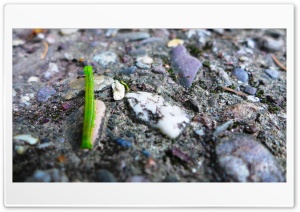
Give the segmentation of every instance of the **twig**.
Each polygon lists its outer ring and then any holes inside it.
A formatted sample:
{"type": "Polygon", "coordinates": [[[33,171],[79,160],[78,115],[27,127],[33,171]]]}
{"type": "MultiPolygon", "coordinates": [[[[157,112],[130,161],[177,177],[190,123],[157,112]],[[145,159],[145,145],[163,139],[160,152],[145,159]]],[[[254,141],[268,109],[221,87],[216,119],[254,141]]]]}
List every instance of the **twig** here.
{"type": "Polygon", "coordinates": [[[221,86],[223,89],[234,93],[241,96],[245,96],[245,97],[248,95],[242,92],[236,91],[232,89],[227,87],[221,86]]]}
{"type": "Polygon", "coordinates": [[[279,67],[285,71],[288,71],[286,69],[279,61],[272,53],[271,56],[274,61],[279,67]]]}
{"type": "Polygon", "coordinates": [[[40,58],[40,59],[44,59],[48,52],[48,44],[45,40],[44,42],[43,40],[44,50],[40,58]]]}

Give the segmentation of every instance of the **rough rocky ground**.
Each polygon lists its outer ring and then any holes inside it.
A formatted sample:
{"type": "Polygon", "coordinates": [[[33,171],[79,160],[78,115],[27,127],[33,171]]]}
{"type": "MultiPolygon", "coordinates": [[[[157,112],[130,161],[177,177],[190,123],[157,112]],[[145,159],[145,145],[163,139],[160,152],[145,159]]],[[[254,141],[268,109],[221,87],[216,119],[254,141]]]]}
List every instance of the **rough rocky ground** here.
{"type": "Polygon", "coordinates": [[[284,68],[286,64],[286,31],[278,29],[216,29],[212,30],[206,29],[83,29],[78,30],[42,29],[14,29],[13,37],[13,182],[238,182],[270,182],[285,181],[286,163],[286,74],[284,68]],[[157,94],[170,104],[178,107],[188,115],[190,121],[178,137],[171,139],[149,123],[138,118],[129,104],[128,99],[114,100],[111,83],[112,79],[122,81],[126,87],[126,92],[145,92],[157,94]],[[83,86],[83,69],[84,65],[92,65],[101,86],[95,93],[95,98],[104,102],[106,109],[96,146],[90,151],[80,149],[83,117],[84,91],[78,88],[83,86]],[[171,52],[176,48],[184,48],[178,53],[171,52]],[[196,58],[194,62],[185,62],[191,57],[196,58]],[[184,69],[195,75],[185,75],[184,69]],[[283,67],[274,62],[275,57],[283,67]]]}

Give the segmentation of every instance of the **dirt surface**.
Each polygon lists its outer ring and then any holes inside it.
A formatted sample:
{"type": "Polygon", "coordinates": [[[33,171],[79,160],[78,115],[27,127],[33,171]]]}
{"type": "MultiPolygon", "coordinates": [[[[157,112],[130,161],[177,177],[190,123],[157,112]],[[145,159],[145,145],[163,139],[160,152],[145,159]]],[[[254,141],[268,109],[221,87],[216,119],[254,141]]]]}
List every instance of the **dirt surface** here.
{"type": "MultiPolygon", "coordinates": [[[[13,33],[13,137],[13,182],[188,182],[285,181],[286,163],[286,55],[286,30],[205,29],[197,30],[149,29],[82,29],[78,30],[44,29],[15,29],[13,33]],[[146,121],[139,119],[125,97],[120,100],[114,100],[113,90],[109,79],[119,80],[125,86],[126,93],[146,92],[159,95],[171,105],[179,107],[188,116],[190,121],[178,137],[171,139],[146,121]],[[94,70],[94,76],[107,76],[107,80],[101,81],[102,87],[95,91],[95,98],[104,102],[106,108],[98,138],[92,150],[80,149],[83,128],[84,92],[80,79],[84,78],[83,69],[84,65],[91,65],[94,70]],[[195,71],[195,78],[181,75],[175,62],[181,59],[171,54],[178,42],[186,48],[188,57],[195,57],[202,67],[195,71]],[[218,144],[224,140],[234,139],[235,148],[243,153],[237,153],[233,150],[219,152],[226,152],[226,158],[215,151],[218,144]],[[18,135],[28,135],[39,140],[30,144],[18,135]],[[252,139],[255,144],[255,148],[262,149],[262,155],[252,153],[252,139]],[[190,87],[182,84],[184,76],[193,83],[190,87]],[[238,147],[239,135],[242,141],[247,140],[245,148],[238,147]],[[263,178],[258,177],[262,169],[267,173],[263,178]],[[265,154],[268,162],[262,162],[265,154]],[[176,44],[172,47],[170,41],[176,44]]],[[[183,62],[182,69],[194,69],[183,62]]]]}

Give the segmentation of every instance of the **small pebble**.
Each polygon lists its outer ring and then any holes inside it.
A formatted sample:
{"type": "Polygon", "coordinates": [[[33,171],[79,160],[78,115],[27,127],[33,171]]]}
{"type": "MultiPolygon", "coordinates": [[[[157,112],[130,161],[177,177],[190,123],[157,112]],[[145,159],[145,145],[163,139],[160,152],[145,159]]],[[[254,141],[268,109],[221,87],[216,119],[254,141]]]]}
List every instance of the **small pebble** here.
{"type": "Polygon", "coordinates": [[[34,76],[32,76],[28,79],[28,83],[31,82],[39,82],[39,78],[34,76]]]}
{"type": "Polygon", "coordinates": [[[180,180],[178,179],[179,178],[173,175],[169,176],[168,175],[165,179],[164,178],[162,182],[171,182],[169,183],[176,182],[180,182],[180,180]]]}
{"type": "Polygon", "coordinates": [[[247,125],[244,127],[244,131],[247,133],[252,134],[258,132],[259,128],[258,129],[255,125],[251,124],[253,125],[247,125]]]}
{"type": "Polygon", "coordinates": [[[234,77],[235,76],[239,81],[246,82],[247,82],[249,77],[247,72],[244,70],[239,68],[235,68],[237,69],[234,69],[232,73],[234,77]]]}
{"type": "Polygon", "coordinates": [[[150,69],[151,67],[151,65],[145,64],[140,62],[136,62],[136,66],[142,69],[150,69]]]}
{"type": "Polygon", "coordinates": [[[275,51],[279,51],[283,49],[284,42],[283,39],[280,38],[278,39],[273,38],[273,37],[266,36],[264,37],[260,40],[260,48],[263,50],[272,51],[270,52],[275,51]]]}
{"type": "Polygon", "coordinates": [[[143,155],[147,156],[145,157],[150,157],[152,155],[148,152],[150,151],[144,150],[142,151],[143,155]]]}
{"type": "Polygon", "coordinates": [[[101,169],[97,171],[95,175],[95,181],[98,182],[107,182],[109,183],[116,182],[116,180],[113,174],[107,170],[105,169],[101,169]]]}
{"type": "Polygon", "coordinates": [[[114,101],[115,100],[120,100],[124,98],[125,94],[125,89],[124,85],[122,85],[118,80],[114,80],[116,81],[112,84],[113,94],[114,101]]]}
{"type": "Polygon", "coordinates": [[[57,141],[60,143],[64,143],[65,142],[65,138],[63,137],[58,137],[57,141]]]}
{"type": "Polygon", "coordinates": [[[187,88],[191,87],[197,73],[202,67],[202,63],[196,58],[191,56],[183,45],[181,45],[174,47],[171,51],[171,62],[172,66],[176,71],[179,78],[179,81],[181,85],[187,88]]]}
{"type": "MultiPolygon", "coordinates": [[[[85,88],[85,80],[84,78],[80,78],[70,82],[69,86],[70,88],[67,92],[67,93],[62,95],[64,99],[68,100],[73,98],[77,96],[79,92],[84,90],[85,88]]],[[[94,91],[101,91],[114,83],[114,79],[110,77],[101,75],[99,76],[95,75],[97,76],[94,76],[94,91]]]]}
{"type": "Polygon", "coordinates": [[[36,98],[38,102],[46,102],[52,95],[56,94],[56,92],[54,88],[49,86],[45,86],[47,87],[42,87],[37,93],[37,94],[36,98]]]}
{"type": "Polygon", "coordinates": [[[216,128],[213,134],[215,137],[217,136],[222,132],[226,130],[231,126],[232,126],[233,122],[233,120],[230,120],[226,122],[217,127],[216,128]]]}
{"type": "Polygon", "coordinates": [[[22,134],[20,135],[14,136],[14,139],[19,140],[25,141],[27,143],[31,145],[34,145],[38,143],[39,139],[37,138],[32,137],[30,134],[22,134]]]}
{"type": "Polygon", "coordinates": [[[120,73],[128,75],[133,74],[134,74],[137,68],[136,66],[133,66],[129,68],[125,68],[120,71],[120,73]]]}
{"type": "Polygon", "coordinates": [[[20,146],[16,145],[15,147],[15,151],[19,154],[21,155],[24,154],[29,147],[27,146],[20,146]]]}
{"type": "Polygon", "coordinates": [[[13,40],[12,43],[13,46],[17,46],[25,44],[25,41],[20,39],[15,39],[17,40],[13,40]]]}
{"type": "Polygon", "coordinates": [[[144,57],[139,57],[135,60],[137,60],[137,62],[139,62],[150,65],[151,64],[153,63],[153,59],[151,57],[147,56],[142,56],[144,57]]]}
{"type": "Polygon", "coordinates": [[[247,61],[249,59],[247,57],[243,56],[242,56],[238,59],[242,62],[247,61]]]}
{"type": "Polygon", "coordinates": [[[115,63],[118,57],[114,52],[110,52],[110,51],[108,52],[104,52],[100,54],[94,56],[93,59],[96,62],[103,67],[107,67],[110,64],[115,63]]]}
{"type": "Polygon", "coordinates": [[[54,169],[46,170],[36,170],[33,175],[33,177],[28,181],[31,182],[69,182],[69,179],[66,174],[62,172],[62,171],[55,168],[54,169]]]}
{"type": "Polygon", "coordinates": [[[51,142],[47,142],[49,143],[43,143],[38,145],[37,148],[40,149],[44,149],[51,146],[53,146],[55,145],[51,142]]]}
{"type": "Polygon", "coordinates": [[[105,34],[106,37],[112,37],[116,36],[119,30],[120,29],[115,28],[113,29],[107,29],[106,33],[105,34]]]}
{"type": "Polygon", "coordinates": [[[249,86],[247,86],[244,88],[244,92],[251,95],[255,95],[257,91],[257,88],[249,86]]]}
{"type": "Polygon", "coordinates": [[[265,72],[267,75],[274,79],[277,79],[279,76],[279,72],[277,70],[267,69],[266,68],[265,72]]]}
{"type": "Polygon", "coordinates": [[[158,43],[162,43],[163,41],[163,39],[162,38],[152,37],[154,38],[149,38],[144,40],[139,43],[142,45],[153,44],[158,43]]]}
{"type": "Polygon", "coordinates": [[[150,34],[149,34],[145,32],[132,32],[130,33],[119,33],[116,37],[117,39],[122,40],[134,41],[146,39],[150,37],[150,34]]]}
{"type": "Polygon", "coordinates": [[[13,88],[12,91],[12,96],[15,97],[17,93],[13,88]]]}
{"type": "Polygon", "coordinates": [[[116,143],[121,146],[127,148],[131,147],[132,145],[130,141],[120,138],[116,138],[118,139],[115,139],[116,143]]]}
{"type": "Polygon", "coordinates": [[[62,105],[62,109],[65,111],[70,109],[71,107],[70,103],[66,102],[65,101],[62,105]]]}
{"type": "Polygon", "coordinates": [[[43,138],[39,141],[42,143],[46,143],[50,142],[50,139],[48,138],[43,138]]]}
{"type": "Polygon", "coordinates": [[[33,181],[36,182],[51,182],[51,174],[45,171],[39,170],[38,170],[34,172],[33,177],[33,181]]]}
{"type": "Polygon", "coordinates": [[[205,134],[203,130],[201,128],[200,130],[196,130],[195,133],[200,136],[204,136],[205,134]]]}
{"type": "Polygon", "coordinates": [[[179,39],[172,39],[174,40],[170,40],[167,45],[169,47],[175,47],[179,45],[181,45],[185,42],[183,40],[179,39]]]}
{"type": "Polygon", "coordinates": [[[61,34],[63,35],[67,35],[75,33],[79,30],[77,29],[60,29],[61,34]]]}
{"type": "Polygon", "coordinates": [[[166,72],[166,69],[162,66],[157,66],[153,68],[152,71],[156,73],[163,74],[167,73],[166,72]]]}
{"type": "Polygon", "coordinates": [[[141,176],[131,176],[133,177],[129,177],[126,181],[127,182],[135,182],[136,183],[149,182],[149,179],[145,178],[147,177],[141,176]]]}
{"type": "Polygon", "coordinates": [[[59,73],[59,71],[58,66],[54,63],[50,62],[48,68],[44,74],[45,75],[43,75],[45,79],[49,80],[55,73],[59,73]]]}
{"type": "Polygon", "coordinates": [[[250,102],[256,103],[261,101],[260,100],[258,97],[257,97],[250,95],[246,97],[248,98],[246,99],[250,102]]]}
{"type": "Polygon", "coordinates": [[[29,105],[28,101],[30,100],[30,97],[25,95],[26,96],[21,96],[20,102],[25,104],[28,105],[29,105]]]}

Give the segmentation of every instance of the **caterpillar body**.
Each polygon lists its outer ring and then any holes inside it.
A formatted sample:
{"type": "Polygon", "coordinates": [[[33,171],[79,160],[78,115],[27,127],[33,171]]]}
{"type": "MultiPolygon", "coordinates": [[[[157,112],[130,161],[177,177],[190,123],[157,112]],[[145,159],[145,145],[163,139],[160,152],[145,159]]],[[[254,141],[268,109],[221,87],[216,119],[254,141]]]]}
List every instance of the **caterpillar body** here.
{"type": "Polygon", "coordinates": [[[86,66],[84,67],[85,81],[85,100],[84,113],[83,130],[81,148],[84,149],[92,149],[92,136],[95,118],[95,111],[94,90],[94,82],[93,71],[92,66],[86,66]]]}

